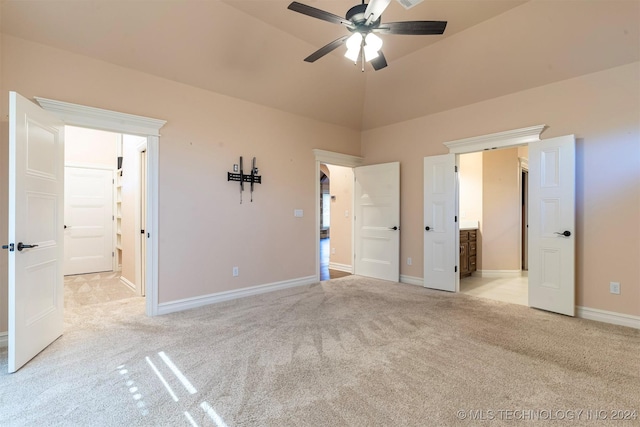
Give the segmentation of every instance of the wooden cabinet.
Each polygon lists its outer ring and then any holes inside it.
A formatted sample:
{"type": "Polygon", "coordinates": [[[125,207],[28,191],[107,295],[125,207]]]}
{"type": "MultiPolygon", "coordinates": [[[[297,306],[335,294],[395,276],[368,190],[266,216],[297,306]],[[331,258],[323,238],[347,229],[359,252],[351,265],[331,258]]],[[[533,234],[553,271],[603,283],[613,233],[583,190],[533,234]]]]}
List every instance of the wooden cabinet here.
{"type": "Polygon", "coordinates": [[[472,229],[470,230],[460,230],[460,277],[465,277],[471,275],[477,268],[476,260],[477,252],[477,229],[472,229]]]}

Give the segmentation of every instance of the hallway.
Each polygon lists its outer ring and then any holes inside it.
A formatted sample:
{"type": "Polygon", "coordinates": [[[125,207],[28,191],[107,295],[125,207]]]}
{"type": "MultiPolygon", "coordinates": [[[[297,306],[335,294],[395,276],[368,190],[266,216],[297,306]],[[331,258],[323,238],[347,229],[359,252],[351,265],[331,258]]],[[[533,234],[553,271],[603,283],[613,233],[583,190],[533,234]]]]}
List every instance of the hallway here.
{"type": "Polygon", "coordinates": [[[324,281],[337,278],[351,275],[351,273],[346,272],[333,269],[329,269],[330,261],[330,238],[320,238],[320,281],[324,281]]]}
{"type": "Polygon", "coordinates": [[[469,295],[477,297],[528,306],[528,277],[508,277],[486,278],[472,276],[460,279],[460,292],[469,295]]]}

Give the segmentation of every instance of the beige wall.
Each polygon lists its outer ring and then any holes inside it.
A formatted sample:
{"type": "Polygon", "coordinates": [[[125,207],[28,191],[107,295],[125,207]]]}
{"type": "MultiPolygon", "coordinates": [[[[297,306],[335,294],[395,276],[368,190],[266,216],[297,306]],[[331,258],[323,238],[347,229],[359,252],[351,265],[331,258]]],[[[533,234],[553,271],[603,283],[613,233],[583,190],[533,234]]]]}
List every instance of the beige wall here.
{"type": "Polygon", "coordinates": [[[416,261],[412,266],[401,265],[401,274],[422,277],[423,271],[423,218],[422,157],[448,152],[442,142],[545,123],[549,127],[542,135],[543,139],[575,133],[577,139],[576,206],[577,211],[576,248],[576,305],[633,315],[640,315],[640,271],[637,261],[640,257],[640,131],[640,61],[630,64],[527,90],[459,108],[364,132],[362,140],[362,154],[369,164],[401,160],[401,221],[404,227],[401,242],[401,256],[413,256],[416,261]],[[610,295],[608,289],[610,281],[621,281],[622,295],[610,295]]]}
{"type": "Polygon", "coordinates": [[[65,164],[93,165],[106,167],[115,170],[117,166],[117,147],[121,139],[121,135],[116,133],[102,131],[75,127],[71,126],[65,126],[65,164]]]}
{"type": "Polygon", "coordinates": [[[352,168],[332,165],[327,165],[330,172],[330,194],[336,198],[331,203],[331,225],[330,244],[331,250],[330,263],[335,264],[339,264],[343,267],[352,267],[352,217],[353,189],[354,177],[352,168]]]}
{"type": "Polygon", "coordinates": [[[521,211],[518,173],[519,169],[518,154],[518,148],[490,151],[482,153],[482,169],[483,173],[482,182],[482,214],[483,222],[481,230],[482,238],[481,248],[482,262],[479,266],[479,270],[488,271],[505,270],[509,271],[520,270],[521,266],[519,253],[520,235],[520,219],[521,211]]]}
{"type": "Polygon", "coordinates": [[[7,92],[14,89],[29,98],[39,96],[167,120],[167,124],[161,129],[159,179],[159,300],[165,302],[315,275],[315,161],[312,149],[316,148],[356,155],[360,152],[359,132],[243,101],[5,35],[3,39],[4,70],[0,103],[2,115],[6,114],[7,92]],[[249,194],[245,191],[243,204],[239,204],[239,189],[236,183],[227,182],[226,175],[241,154],[245,159],[256,156],[263,182],[256,185],[253,204],[249,202],[249,194]],[[304,209],[304,218],[293,217],[294,209],[304,209]],[[233,266],[239,266],[239,277],[232,277],[233,266]]]}
{"type": "Polygon", "coordinates": [[[139,211],[137,205],[139,202],[139,188],[140,184],[139,175],[139,155],[137,146],[147,138],[128,135],[122,135],[122,154],[123,158],[122,171],[122,242],[122,267],[121,276],[134,285],[138,286],[138,275],[136,271],[136,240],[140,235],[139,230],[136,230],[136,216],[139,211]]]}

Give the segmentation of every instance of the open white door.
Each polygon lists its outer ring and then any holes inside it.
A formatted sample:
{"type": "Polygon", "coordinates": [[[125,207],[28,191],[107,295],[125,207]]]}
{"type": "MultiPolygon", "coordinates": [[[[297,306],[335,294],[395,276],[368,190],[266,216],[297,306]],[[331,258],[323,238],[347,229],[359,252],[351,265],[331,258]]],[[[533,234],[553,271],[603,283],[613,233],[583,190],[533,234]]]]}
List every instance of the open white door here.
{"type": "Polygon", "coordinates": [[[575,246],[575,141],[573,134],[529,144],[529,302],[529,306],[571,316],[575,315],[575,289],[574,278],[575,262],[574,258],[575,246]]]}
{"type": "Polygon", "coordinates": [[[70,275],[109,271],[113,271],[113,171],[106,169],[75,167],[66,166],[65,171],[65,197],[64,218],[65,240],[64,275],[70,275]]]}
{"type": "Polygon", "coordinates": [[[399,281],[399,227],[400,179],[399,175],[400,167],[399,161],[385,164],[358,167],[354,168],[355,178],[355,274],[375,278],[392,281],[399,281]]]}
{"type": "Polygon", "coordinates": [[[456,191],[455,162],[455,154],[448,154],[444,155],[424,157],[424,286],[428,288],[456,292],[456,285],[458,252],[456,250],[456,234],[457,230],[455,202],[456,191]]]}
{"type": "Polygon", "coordinates": [[[9,241],[15,250],[9,248],[8,279],[9,296],[8,369],[10,373],[16,371],[61,335],[63,331],[63,222],[64,154],[63,124],[56,118],[25,98],[14,92],[10,92],[9,135],[9,241]]]}

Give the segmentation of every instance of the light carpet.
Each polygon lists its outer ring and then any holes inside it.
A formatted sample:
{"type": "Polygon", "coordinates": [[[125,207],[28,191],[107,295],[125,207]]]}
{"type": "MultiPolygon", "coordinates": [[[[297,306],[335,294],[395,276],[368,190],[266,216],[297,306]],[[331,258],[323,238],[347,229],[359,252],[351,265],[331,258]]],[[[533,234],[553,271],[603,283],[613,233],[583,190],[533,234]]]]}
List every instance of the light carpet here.
{"type": "MultiPolygon", "coordinates": [[[[0,373],[0,425],[5,426],[304,426],[457,426],[533,424],[548,425],[640,425],[640,330],[553,314],[521,306],[354,276],[350,276],[325,282],[222,303],[154,318],[144,316],[144,299],[121,294],[111,302],[94,303],[89,288],[80,285],[66,293],[65,334],[15,374],[0,373]],[[628,421],[611,421],[615,410],[629,411],[628,421]]],[[[0,349],[0,368],[6,373],[7,351],[0,349]]]]}

